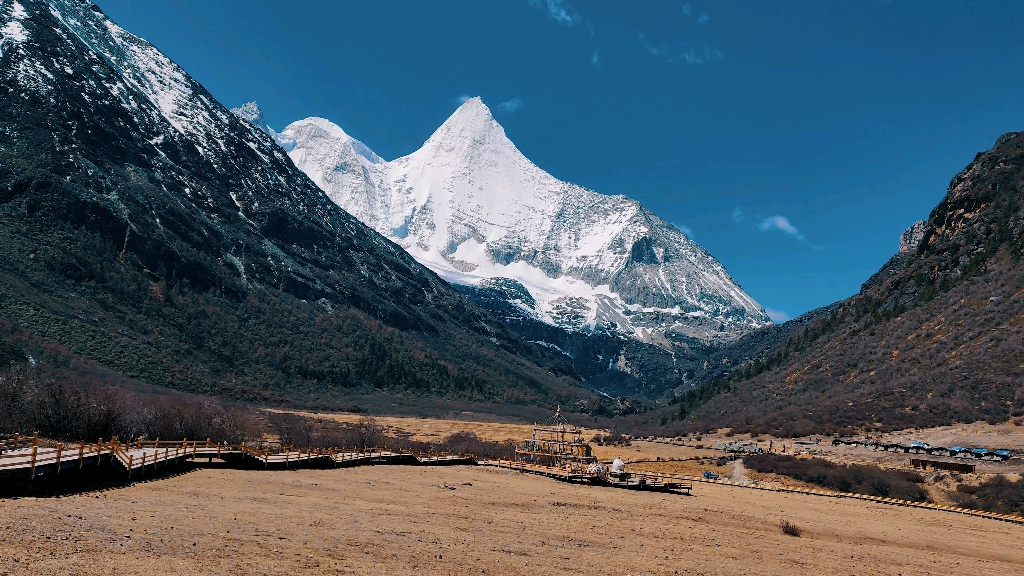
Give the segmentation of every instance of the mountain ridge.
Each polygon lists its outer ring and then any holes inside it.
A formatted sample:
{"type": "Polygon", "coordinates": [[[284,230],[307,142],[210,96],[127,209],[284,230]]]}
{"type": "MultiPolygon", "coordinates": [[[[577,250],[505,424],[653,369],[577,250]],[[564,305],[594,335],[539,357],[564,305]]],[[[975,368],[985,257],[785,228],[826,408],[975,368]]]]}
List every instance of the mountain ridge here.
{"type": "Polygon", "coordinates": [[[625,196],[605,196],[550,176],[521,154],[479,98],[469,98],[414,153],[389,162],[361,162],[350,137],[333,138],[321,119],[304,119],[286,126],[278,140],[296,163],[339,205],[410,252],[415,258],[452,283],[470,285],[496,278],[514,279],[530,293],[536,305],[523,311],[536,319],[571,330],[608,330],[671,350],[674,342],[719,344],[771,323],[763,309],[741,289],[717,260],[668,223],[625,196]]]}
{"type": "Polygon", "coordinates": [[[24,331],[145,382],[194,392],[327,408],[356,393],[409,394],[425,397],[508,403],[561,403],[590,410],[599,399],[577,381],[563,359],[521,340],[392,243],[339,208],[288,158],[269,133],[242,122],[156,48],[115,25],[92,2],[73,0],[20,0],[1,16],[0,83],[0,248],[0,316],[24,331]]]}

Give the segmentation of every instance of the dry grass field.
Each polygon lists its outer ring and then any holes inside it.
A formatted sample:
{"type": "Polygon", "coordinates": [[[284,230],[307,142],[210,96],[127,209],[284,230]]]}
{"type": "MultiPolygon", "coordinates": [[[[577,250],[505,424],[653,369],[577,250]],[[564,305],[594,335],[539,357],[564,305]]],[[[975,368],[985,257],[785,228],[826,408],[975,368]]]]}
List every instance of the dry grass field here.
{"type": "MultiPolygon", "coordinates": [[[[530,436],[533,431],[533,424],[528,424],[406,417],[375,416],[371,418],[390,434],[407,435],[413,440],[424,441],[436,440],[457,432],[472,432],[482,439],[499,442],[510,440],[518,442],[530,436]]],[[[647,460],[701,457],[717,457],[722,453],[707,449],[696,449],[692,447],[641,441],[634,441],[631,446],[593,446],[594,455],[604,461],[610,461],[617,457],[632,462],[647,460]]],[[[368,417],[364,415],[345,413],[327,413],[293,412],[309,417],[351,423],[356,423],[368,417]]],[[[608,434],[607,430],[583,428],[583,439],[589,439],[595,434],[608,434]]]]}
{"type": "Polygon", "coordinates": [[[783,494],[697,483],[692,497],[563,484],[546,478],[481,467],[434,468],[381,466],[347,469],[268,472],[204,469],[123,488],[62,497],[0,500],[0,573],[33,575],[102,574],[218,574],[222,575],[301,574],[814,574],[1024,574],[1024,526],[940,512],[794,494],[783,494]],[[786,519],[803,530],[801,538],[784,535],[778,525],[786,519]]]}
{"type": "MultiPolygon", "coordinates": [[[[482,439],[501,442],[509,439],[518,440],[529,437],[533,430],[533,424],[523,424],[469,420],[440,419],[390,416],[372,416],[374,421],[386,429],[389,433],[408,434],[411,439],[421,441],[436,440],[457,432],[472,432],[482,439]]],[[[309,417],[351,423],[356,423],[368,417],[364,415],[347,413],[328,413],[294,412],[309,417]]],[[[598,432],[595,430],[586,430],[588,435],[598,432]]]]}

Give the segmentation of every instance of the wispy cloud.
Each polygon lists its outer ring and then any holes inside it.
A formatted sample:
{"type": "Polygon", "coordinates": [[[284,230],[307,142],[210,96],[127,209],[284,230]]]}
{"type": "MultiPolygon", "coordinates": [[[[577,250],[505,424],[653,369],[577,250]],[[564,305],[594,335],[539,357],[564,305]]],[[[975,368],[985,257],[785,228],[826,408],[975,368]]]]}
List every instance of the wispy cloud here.
{"type": "Polygon", "coordinates": [[[742,223],[744,220],[744,216],[741,208],[738,207],[733,210],[732,217],[733,222],[737,223],[742,223]]]}
{"type": "Polygon", "coordinates": [[[672,51],[666,46],[661,46],[654,44],[644,33],[640,32],[637,34],[640,41],[646,51],[656,57],[672,56],[672,51]]]}
{"type": "Polygon", "coordinates": [[[823,248],[810,242],[785,216],[779,215],[774,215],[764,219],[756,226],[761,232],[779,231],[804,243],[817,251],[823,248]]]}
{"type": "MultiPolygon", "coordinates": [[[[704,65],[723,58],[723,54],[711,41],[692,30],[689,35],[696,37],[685,40],[673,35],[663,38],[653,38],[641,31],[634,31],[643,51],[654,57],[671,63],[679,61],[692,65],[704,65]]],[[[561,25],[588,31],[592,42],[601,30],[595,30],[595,23],[581,14],[566,0],[527,0],[529,5],[546,13],[549,18],[561,25]]],[[[705,24],[711,19],[707,13],[696,13],[690,3],[682,6],[683,16],[699,25],[705,24]]],[[[588,61],[596,68],[602,67],[603,63],[598,50],[595,50],[588,61]]]]}
{"type": "Polygon", "coordinates": [[[455,98],[456,103],[460,106],[473,97],[467,94],[461,94],[455,98]]]}
{"type": "Polygon", "coordinates": [[[692,229],[684,225],[677,223],[673,222],[672,224],[678,229],[686,236],[692,240],[694,237],[692,229]]]}
{"type": "Polygon", "coordinates": [[[758,230],[765,231],[777,230],[801,239],[804,239],[803,235],[799,233],[798,229],[790,223],[786,217],[781,215],[776,215],[763,219],[758,226],[758,230]]]}
{"type": "Polygon", "coordinates": [[[549,17],[558,23],[567,26],[572,26],[581,20],[578,13],[573,9],[569,3],[564,0],[528,0],[530,5],[546,11],[549,17]]]}
{"type": "Polygon", "coordinates": [[[523,107],[524,103],[522,99],[518,97],[516,97],[509,100],[499,103],[497,106],[498,109],[504,112],[510,113],[514,113],[523,107]]]}
{"type": "Polygon", "coordinates": [[[682,8],[682,14],[689,18],[694,18],[697,24],[706,24],[710,20],[710,16],[706,13],[700,13],[699,16],[694,17],[694,12],[693,8],[691,4],[684,4],[682,8]]]}
{"type": "Polygon", "coordinates": [[[769,317],[773,322],[777,324],[781,324],[791,319],[791,316],[784,311],[770,308],[765,308],[765,311],[769,317]]]}
{"type": "Polygon", "coordinates": [[[682,58],[689,64],[705,64],[709,62],[722,59],[723,55],[720,50],[705,45],[699,48],[686,50],[681,54],[682,58]]]}
{"type": "Polygon", "coordinates": [[[701,46],[697,47],[678,41],[669,43],[653,40],[643,33],[638,31],[637,36],[645,51],[657,58],[664,58],[667,62],[683,61],[692,65],[702,65],[717,60],[721,60],[723,56],[721,51],[706,44],[701,46]]]}

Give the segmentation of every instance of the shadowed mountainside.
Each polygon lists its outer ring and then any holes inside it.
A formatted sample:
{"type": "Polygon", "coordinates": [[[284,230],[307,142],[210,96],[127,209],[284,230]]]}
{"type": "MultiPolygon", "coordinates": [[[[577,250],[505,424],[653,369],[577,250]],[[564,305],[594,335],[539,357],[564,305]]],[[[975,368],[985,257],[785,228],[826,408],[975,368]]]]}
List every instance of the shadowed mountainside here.
{"type": "Polygon", "coordinates": [[[1008,133],[999,138],[991,150],[979,154],[951,183],[945,197],[925,221],[905,232],[900,252],[867,281],[857,295],[779,326],[748,335],[711,359],[704,388],[677,397],[672,411],[645,420],[667,432],[732,427],[735,431],[769,432],[786,436],[857,429],[884,430],[982,420],[1000,422],[1024,413],[1024,273],[1020,263],[1024,242],[1024,133],[1008,133]]]}
{"type": "Polygon", "coordinates": [[[580,385],[563,359],[515,336],[394,245],[337,207],[292,163],[267,135],[236,119],[203,88],[155,48],[113,24],[89,1],[25,1],[0,8],[5,34],[0,59],[0,316],[19,328],[127,376],[154,385],[255,401],[331,407],[348,395],[370,391],[486,402],[565,404],[584,410],[594,408],[596,395],[580,385]]]}

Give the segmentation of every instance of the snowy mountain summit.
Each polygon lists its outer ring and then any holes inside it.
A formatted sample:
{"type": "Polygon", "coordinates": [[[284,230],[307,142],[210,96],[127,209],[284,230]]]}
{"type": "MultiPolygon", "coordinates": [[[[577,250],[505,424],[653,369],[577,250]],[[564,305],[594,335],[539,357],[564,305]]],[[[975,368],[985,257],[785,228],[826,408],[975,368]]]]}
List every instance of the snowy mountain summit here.
{"type": "Polygon", "coordinates": [[[452,283],[500,289],[529,316],[570,330],[611,332],[666,347],[680,337],[712,344],[727,342],[771,322],[762,308],[737,285],[718,261],[674,227],[626,196],[605,196],[556,178],[536,166],[516,148],[479,97],[467,100],[416,152],[388,163],[332,123],[319,117],[294,122],[275,137],[297,166],[345,210],[406,249],[416,259],[452,283]]]}

